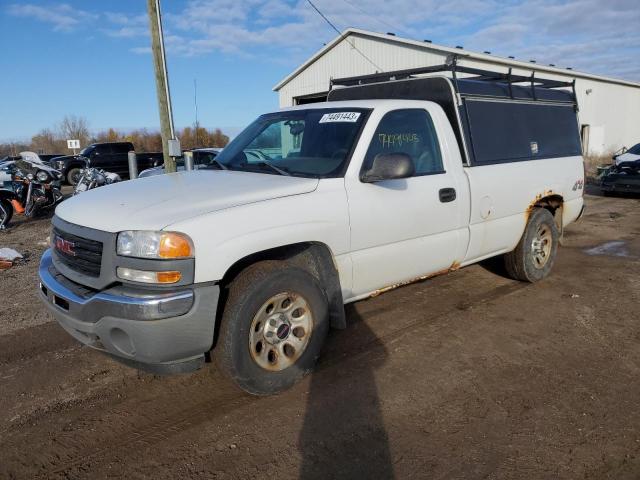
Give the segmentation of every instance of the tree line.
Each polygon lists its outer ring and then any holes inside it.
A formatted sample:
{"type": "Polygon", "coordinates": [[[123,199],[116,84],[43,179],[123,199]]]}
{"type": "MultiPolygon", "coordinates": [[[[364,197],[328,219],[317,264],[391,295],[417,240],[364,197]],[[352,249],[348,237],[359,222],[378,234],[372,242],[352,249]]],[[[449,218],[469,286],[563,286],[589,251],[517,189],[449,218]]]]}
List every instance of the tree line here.
{"type": "MultiPolygon", "coordinates": [[[[93,133],[90,132],[87,120],[83,117],[68,114],[55,128],[46,128],[33,135],[30,142],[0,143],[0,157],[7,155],[16,155],[22,151],[33,151],[39,154],[70,154],[66,144],[66,139],[79,139],[82,147],[95,143],[126,141],[132,142],[136,151],[143,152],[157,152],[162,151],[162,140],[159,132],[144,128],[127,131],[118,130],[111,128],[93,133]]],[[[197,124],[192,127],[186,127],[176,132],[183,150],[195,148],[212,147],[223,148],[229,141],[229,137],[218,128],[210,130],[197,124]]]]}

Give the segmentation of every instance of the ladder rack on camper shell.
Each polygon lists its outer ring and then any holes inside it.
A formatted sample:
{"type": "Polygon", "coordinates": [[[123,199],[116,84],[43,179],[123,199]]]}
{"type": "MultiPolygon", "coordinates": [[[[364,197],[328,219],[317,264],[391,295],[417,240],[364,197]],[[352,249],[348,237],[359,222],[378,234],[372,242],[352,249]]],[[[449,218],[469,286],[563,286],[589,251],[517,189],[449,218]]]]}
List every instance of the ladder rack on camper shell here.
{"type": "MultiPolygon", "coordinates": [[[[513,100],[519,99],[514,94],[514,85],[522,89],[525,83],[530,91],[530,100],[555,101],[552,99],[539,96],[540,90],[547,90],[559,88],[571,88],[572,100],[577,112],[577,100],[575,86],[575,79],[569,82],[541,78],[535,76],[537,70],[531,69],[531,76],[517,75],[513,74],[511,66],[506,73],[486,70],[458,65],[458,56],[455,55],[447,59],[447,63],[440,65],[407,69],[334,79],[330,79],[330,91],[335,86],[354,86],[416,78],[421,78],[414,76],[445,72],[451,72],[454,88],[457,94],[464,96],[484,96],[478,92],[474,93],[461,90],[459,80],[493,83],[507,87],[508,97],[513,100]],[[458,77],[459,73],[473,75],[465,77],[458,77]]],[[[565,99],[556,101],[564,103],[569,101],[565,99]]]]}
{"type": "Polygon", "coordinates": [[[578,156],[582,154],[577,115],[578,107],[574,81],[566,82],[535,77],[535,70],[530,76],[514,75],[510,68],[507,73],[495,72],[456,65],[458,60],[454,57],[444,65],[386,72],[332,80],[326,101],[387,99],[431,101],[440,105],[452,126],[464,163],[469,166],[474,166],[568,156],[578,156]],[[451,72],[451,77],[437,74],[441,72],[451,72]]]}

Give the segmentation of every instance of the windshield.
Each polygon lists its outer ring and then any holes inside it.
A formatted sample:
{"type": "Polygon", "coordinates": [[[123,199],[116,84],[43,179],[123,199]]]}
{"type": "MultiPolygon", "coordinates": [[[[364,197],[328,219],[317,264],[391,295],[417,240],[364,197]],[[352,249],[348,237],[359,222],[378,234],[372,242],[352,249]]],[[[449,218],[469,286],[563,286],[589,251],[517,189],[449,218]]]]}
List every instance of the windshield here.
{"type": "Polygon", "coordinates": [[[636,144],[627,151],[629,153],[637,155],[640,155],[640,144],[636,144]]]}
{"type": "Polygon", "coordinates": [[[218,162],[231,170],[240,170],[274,174],[323,178],[343,175],[353,146],[368,111],[363,109],[334,109],[300,110],[276,113],[261,116],[232,141],[215,159],[208,168],[220,168],[218,162]]]}
{"type": "Polygon", "coordinates": [[[94,146],[92,145],[86,147],[79,152],[79,155],[86,156],[84,157],[89,157],[94,149],[94,146]]]}

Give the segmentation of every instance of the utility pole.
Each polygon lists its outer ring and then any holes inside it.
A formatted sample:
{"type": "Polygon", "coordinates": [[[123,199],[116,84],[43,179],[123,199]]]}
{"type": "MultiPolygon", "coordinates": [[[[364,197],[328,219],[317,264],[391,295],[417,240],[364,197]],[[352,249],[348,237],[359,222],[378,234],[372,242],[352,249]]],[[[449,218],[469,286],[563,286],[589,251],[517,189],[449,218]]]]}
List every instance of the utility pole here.
{"type": "Polygon", "coordinates": [[[194,80],[194,96],[195,118],[195,146],[196,148],[200,146],[198,139],[198,132],[199,128],[198,115],[197,94],[197,83],[195,77],[194,80]]]}
{"type": "Polygon", "coordinates": [[[165,172],[169,173],[176,172],[176,167],[175,158],[176,154],[170,146],[175,143],[175,135],[172,112],[163,36],[160,4],[160,0],[147,0],[148,13],[149,17],[156,85],[161,131],[165,172]]]}

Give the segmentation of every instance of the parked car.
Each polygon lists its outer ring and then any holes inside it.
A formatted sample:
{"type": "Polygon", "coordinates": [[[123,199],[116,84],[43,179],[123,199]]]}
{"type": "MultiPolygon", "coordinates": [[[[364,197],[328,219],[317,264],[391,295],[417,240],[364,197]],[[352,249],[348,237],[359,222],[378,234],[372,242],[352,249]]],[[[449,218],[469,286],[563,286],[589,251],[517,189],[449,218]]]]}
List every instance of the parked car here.
{"type": "Polygon", "coordinates": [[[637,194],[640,193],[640,155],[637,160],[628,161],[614,164],[607,169],[600,177],[600,183],[601,191],[606,195],[620,193],[620,194],[629,193],[637,194]]]}
{"type": "MultiPolygon", "coordinates": [[[[190,150],[193,152],[194,168],[196,170],[210,166],[213,161],[222,149],[220,148],[201,148],[190,150]]],[[[159,166],[144,170],[139,173],[139,178],[143,178],[163,174],[165,174],[164,165],[159,165],[159,166]]],[[[183,158],[176,161],[177,171],[183,171],[185,170],[183,158]]]]}
{"type": "MultiPolygon", "coordinates": [[[[112,143],[94,143],[82,149],[78,155],[71,155],[56,157],[50,160],[50,166],[61,171],[69,184],[74,185],[78,182],[83,168],[92,167],[101,169],[118,174],[123,179],[129,179],[128,156],[128,151],[135,151],[132,142],[114,142],[112,143]]],[[[160,165],[163,161],[162,152],[143,152],[137,154],[138,171],[160,165]]]]}
{"type": "Polygon", "coordinates": [[[640,142],[632,147],[623,151],[621,154],[615,155],[613,156],[614,164],[619,165],[626,162],[633,162],[640,159],[640,142]]]}
{"type": "Polygon", "coordinates": [[[302,105],[262,115],[231,142],[209,167],[199,171],[157,176],[142,182],[123,182],[87,192],[60,204],[53,219],[52,249],[42,255],[40,297],[61,325],[81,342],[139,369],[166,373],[199,369],[208,353],[226,375],[247,392],[260,395],[273,394],[291,386],[313,368],[330,326],[346,328],[344,304],[372,296],[406,283],[451,271],[490,257],[503,255],[507,273],[520,281],[537,282],[551,274],[563,230],[583,213],[584,171],[574,93],[556,88],[571,86],[562,82],[522,77],[452,66],[441,68],[456,71],[457,81],[445,76],[400,80],[371,76],[343,80],[342,85],[359,84],[331,89],[328,102],[302,105]],[[461,73],[478,75],[461,79],[461,73]]]}

